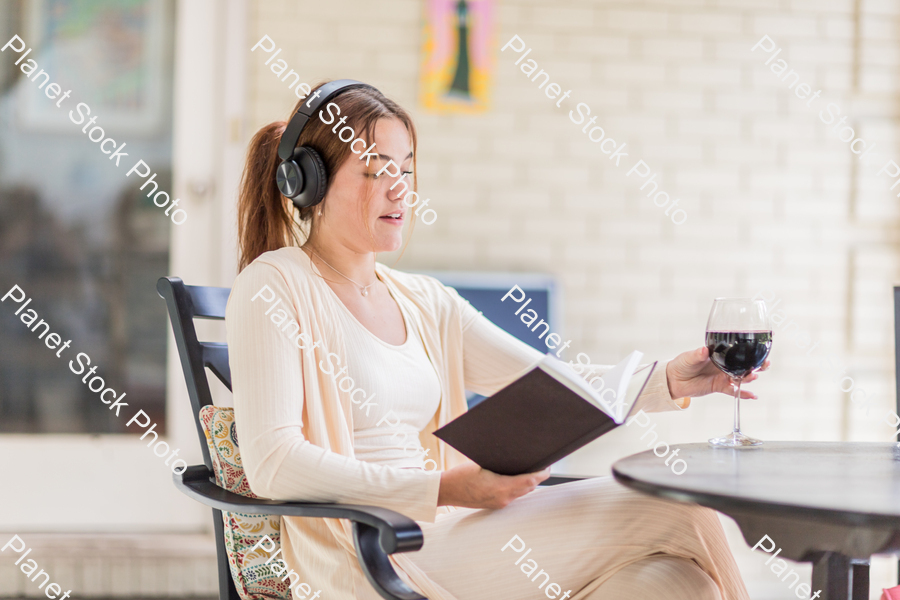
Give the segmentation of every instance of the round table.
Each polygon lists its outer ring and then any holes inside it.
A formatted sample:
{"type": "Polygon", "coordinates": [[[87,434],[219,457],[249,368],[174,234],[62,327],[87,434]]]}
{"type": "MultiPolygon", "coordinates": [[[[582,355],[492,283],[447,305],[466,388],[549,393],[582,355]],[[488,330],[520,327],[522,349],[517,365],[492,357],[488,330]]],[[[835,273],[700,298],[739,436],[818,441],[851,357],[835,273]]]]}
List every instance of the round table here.
{"type": "Polygon", "coordinates": [[[822,589],[821,600],[868,598],[868,559],[874,553],[900,553],[900,443],[766,442],[762,446],[733,449],[713,447],[705,443],[673,446],[689,467],[679,476],[651,450],[621,459],[613,465],[613,476],[621,483],[638,491],[660,497],[707,506],[732,517],[738,524],[747,543],[752,547],[768,535],[781,550],[780,557],[813,562],[813,590],[822,589]]]}

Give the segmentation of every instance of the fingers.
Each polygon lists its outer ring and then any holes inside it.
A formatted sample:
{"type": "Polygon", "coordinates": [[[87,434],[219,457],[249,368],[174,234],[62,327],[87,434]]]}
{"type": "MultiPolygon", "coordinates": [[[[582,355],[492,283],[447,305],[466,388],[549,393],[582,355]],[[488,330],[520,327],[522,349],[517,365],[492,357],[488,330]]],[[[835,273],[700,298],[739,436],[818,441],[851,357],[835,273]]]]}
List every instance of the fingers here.
{"type": "Polygon", "coordinates": [[[486,483],[486,489],[481,501],[476,503],[473,507],[480,508],[500,509],[505,507],[516,499],[529,493],[550,476],[550,467],[540,471],[512,476],[500,475],[486,470],[482,471],[493,476],[486,483]]]}
{"type": "Polygon", "coordinates": [[[537,483],[543,482],[551,476],[551,471],[549,467],[548,467],[543,470],[539,472],[534,473],[535,477],[537,483]]]}
{"type": "MultiPolygon", "coordinates": [[[[752,376],[756,377],[758,373],[764,371],[768,370],[771,365],[771,361],[770,360],[766,360],[760,367],[753,371],[752,376]]],[[[749,379],[745,378],[745,381],[749,379]]]]}
{"type": "MultiPolygon", "coordinates": [[[[729,395],[734,396],[737,390],[737,386],[729,381],[723,389],[716,390],[729,395]]],[[[742,387],[741,390],[740,397],[743,399],[758,399],[758,396],[753,392],[742,387]]],[[[744,384],[747,383],[747,377],[743,382],[744,384]]]]}
{"type": "Polygon", "coordinates": [[[540,471],[521,475],[519,477],[523,479],[523,483],[526,487],[530,486],[532,489],[550,477],[551,473],[550,466],[540,471]]]}
{"type": "Polygon", "coordinates": [[[708,350],[706,346],[703,346],[691,351],[684,353],[686,355],[686,363],[691,366],[699,365],[705,362],[708,358],[708,350]]]}
{"type": "Polygon", "coordinates": [[[531,492],[542,482],[549,478],[551,473],[549,467],[540,471],[521,475],[516,477],[518,480],[512,491],[513,497],[519,497],[531,492]]]}

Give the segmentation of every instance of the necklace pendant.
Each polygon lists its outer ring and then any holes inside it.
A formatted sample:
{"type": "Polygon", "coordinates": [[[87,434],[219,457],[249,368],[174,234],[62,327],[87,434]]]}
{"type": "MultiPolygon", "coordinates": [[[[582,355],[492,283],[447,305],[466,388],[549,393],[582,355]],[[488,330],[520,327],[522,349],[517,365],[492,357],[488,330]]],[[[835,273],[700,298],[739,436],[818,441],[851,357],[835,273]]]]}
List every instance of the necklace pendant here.
{"type": "Polygon", "coordinates": [[[368,294],[367,286],[366,288],[362,288],[361,294],[363,295],[361,296],[367,296],[368,294]]]}

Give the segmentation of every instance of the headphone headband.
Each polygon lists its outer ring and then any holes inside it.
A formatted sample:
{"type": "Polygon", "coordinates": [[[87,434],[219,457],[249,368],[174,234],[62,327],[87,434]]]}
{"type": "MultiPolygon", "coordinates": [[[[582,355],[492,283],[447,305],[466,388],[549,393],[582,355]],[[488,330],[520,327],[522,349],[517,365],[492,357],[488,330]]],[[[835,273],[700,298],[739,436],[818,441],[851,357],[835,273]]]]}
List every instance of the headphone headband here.
{"type": "Polygon", "coordinates": [[[289,123],[282,135],[278,151],[279,158],[283,161],[287,160],[292,156],[301,134],[310,117],[323,105],[334,96],[347,89],[358,87],[373,87],[365,83],[350,79],[343,79],[326,83],[318,88],[313,94],[320,93],[317,97],[302,104],[289,123]]]}

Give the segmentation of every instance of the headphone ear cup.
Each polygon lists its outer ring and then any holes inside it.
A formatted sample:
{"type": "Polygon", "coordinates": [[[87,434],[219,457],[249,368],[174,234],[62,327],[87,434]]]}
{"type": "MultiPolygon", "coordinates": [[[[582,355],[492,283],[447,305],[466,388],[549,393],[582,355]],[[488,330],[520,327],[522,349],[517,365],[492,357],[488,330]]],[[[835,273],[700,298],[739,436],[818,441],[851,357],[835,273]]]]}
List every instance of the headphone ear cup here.
{"type": "Polygon", "coordinates": [[[279,190],[282,195],[293,200],[303,189],[305,181],[302,170],[293,158],[281,162],[276,171],[276,183],[279,190]]]}
{"type": "Polygon", "coordinates": [[[294,151],[291,162],[299,166],[303,181],[299,191],[292,198],[293,203],[299,208],[303,208],[313,206],[321,202],[325,195],[327,187],[327,172],[323,161],[318,153],[312,148],[305,146],[301,146],[294,151]]]}

